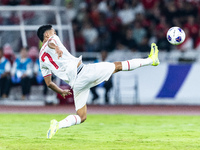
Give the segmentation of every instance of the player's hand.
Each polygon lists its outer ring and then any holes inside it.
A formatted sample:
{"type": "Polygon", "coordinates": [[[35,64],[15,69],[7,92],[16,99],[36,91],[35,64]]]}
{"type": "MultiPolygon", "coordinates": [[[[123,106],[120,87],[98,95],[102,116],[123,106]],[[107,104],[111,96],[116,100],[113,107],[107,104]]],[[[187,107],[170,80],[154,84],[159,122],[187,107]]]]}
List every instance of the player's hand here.
{"type": "Polygon", "coordinates": [[[62,58],[63,51],[61,50],[57,47],[55,49],[57,56],[58,54],[58,60],[61,56],[62,58]]]}
{"type": "Polygon", "coordinates": [[[64,99],[67,95],[71,95],[72,94],[69,89],[65,89],[67,90],[63,90],[61,94],[61,95],[64,99]]]}

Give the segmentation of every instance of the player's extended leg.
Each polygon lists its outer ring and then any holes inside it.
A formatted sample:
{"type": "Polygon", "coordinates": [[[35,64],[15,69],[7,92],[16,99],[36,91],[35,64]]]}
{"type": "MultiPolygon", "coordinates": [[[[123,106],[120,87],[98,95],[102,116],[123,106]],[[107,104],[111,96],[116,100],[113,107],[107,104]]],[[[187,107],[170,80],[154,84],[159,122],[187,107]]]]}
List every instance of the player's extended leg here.
{"type": "Polygon", "coordinates": [[[130,71],[143,66],[151,65],[155,66],[159,65],[158,53],[159,51],[155,43],[152,43],[151,46],[151,50],[148,58],[144,59],[134,59],[121,62],[114,62],[115,65],[115,69],[113,73],[115,73],[121,71],[130,71]]]}

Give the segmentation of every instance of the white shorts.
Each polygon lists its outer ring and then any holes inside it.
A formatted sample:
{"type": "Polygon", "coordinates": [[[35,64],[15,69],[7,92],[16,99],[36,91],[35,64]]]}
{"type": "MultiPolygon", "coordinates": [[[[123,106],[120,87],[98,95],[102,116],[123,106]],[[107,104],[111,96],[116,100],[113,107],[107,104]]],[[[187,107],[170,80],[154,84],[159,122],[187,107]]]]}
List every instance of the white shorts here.
{"type": "Polygon", "coordinates": [[[80,109],[85,105],[88,98],[90,88],[99,84],[104,81],[107,81],[115,70],[115,66],[114,63],[104,62],[100,62],[102,63],[97,63],[84,65],[84,66],[78,75],[73,88],[75,105],[76,112],[79,108],[80,109]]]}

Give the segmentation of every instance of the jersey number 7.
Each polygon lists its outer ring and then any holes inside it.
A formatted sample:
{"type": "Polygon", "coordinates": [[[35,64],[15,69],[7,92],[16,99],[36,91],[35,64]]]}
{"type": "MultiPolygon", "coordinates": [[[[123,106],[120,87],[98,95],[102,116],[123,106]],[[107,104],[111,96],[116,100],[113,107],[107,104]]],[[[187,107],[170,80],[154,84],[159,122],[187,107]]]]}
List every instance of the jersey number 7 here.
{"type": "Polygon", "coordinates": [[[45,52],[44,52],[42,56],[41,55],[41,59],[44,63],[45,59],[45,57],[47,57],[52,65],[57,69],[60,67],[55,63],[50,55],[51,54],[49,54],[45,52]]]}

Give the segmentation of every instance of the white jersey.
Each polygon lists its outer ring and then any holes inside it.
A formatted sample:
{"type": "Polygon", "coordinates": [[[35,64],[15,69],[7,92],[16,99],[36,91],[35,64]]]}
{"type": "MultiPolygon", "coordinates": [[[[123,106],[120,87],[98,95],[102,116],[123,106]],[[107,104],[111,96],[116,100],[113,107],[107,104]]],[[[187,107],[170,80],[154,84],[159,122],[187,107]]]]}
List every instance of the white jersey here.
{"type": "Polygon", "coordinates": [[[46,43],[44,43],[40,51],[39,57],[40,67],[42,74],[44,78],[52,74],[53,73],[58,77],[63,80],[67,83],[72,87],[73,87],[75,81],[77,76],[77,66],[79,62],[81,59],[81,57],[77,58],[71,55],[62,43],[57,35],[52,35],[54,36],[50,37],[46,43]],[[58,55],[56,54],[54,49],[51,49],[48,45],[49,40],[53,40],[55,44],[59,47],[59,49],[63,51],[63,55],[58,60],[58,55]]]}
{"type": "MultiPolygon", "coordinates": [[[[11,70],[11,65],[9,61],[7,61],[5,65],[5,70],[3,71],[7,72],[10,72],[11,70]]],[[[4,57],[0,58],[0,64],[4,62],[5,60],[6,62],[6,58],[3,56],[4,57]]]]}

